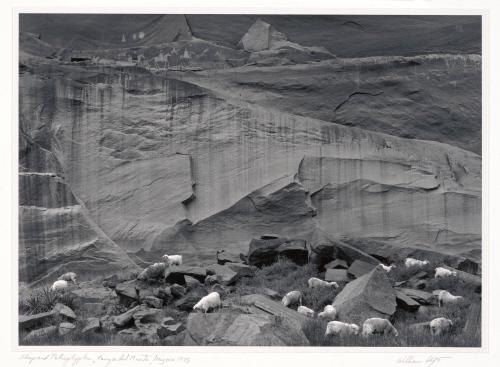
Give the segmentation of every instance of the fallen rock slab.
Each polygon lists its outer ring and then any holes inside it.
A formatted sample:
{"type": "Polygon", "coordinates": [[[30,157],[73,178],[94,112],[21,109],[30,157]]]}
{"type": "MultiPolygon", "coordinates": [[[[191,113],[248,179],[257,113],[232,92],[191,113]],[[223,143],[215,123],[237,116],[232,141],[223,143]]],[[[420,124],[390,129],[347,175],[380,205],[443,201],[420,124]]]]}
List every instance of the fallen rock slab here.
{"type": "Polygon", "coordinates": [[[287,238],[281,237],[280,238],[258,239],[251,239],[249,246],[248,254],[246,258],[249,265],[253,265],[259,267],[265,265],[269,265],[273,263],[277,260],[278,254],[278,248],[287,241],[287,238]]]}
{"type": "Polygon", "coordinates": [[[268,315],[236,314],[232,313],[215,313],[211,314],[191,313],[187,319],[185,344],[202,346],[209,345],[244,346],[306,346],[310,344],[301,329],[291,322],[285,317],[279,317],[268,315]]]}
{"type": "Polygon", "coordinates": [[[56,334],[58,330],[57,326],[50,326],[42,328],[33,330],[26,335],[22,340],[26,343],[32,343],[38,340],[46,338],[49,336],[56,334]]]}
{"type": "Polygon", "coordinates": [[[335,298],[333,305],[337,310],[338,319],[345,322],[361,324],[367,319],[373,317],[389,318],[396,310],[396,294],[385,271],[379,268],[374,268],[372,271],[347,284],[335,298]]]}
{"type": "Polygon", "coordinates": [[[333,281],[338,282],[349,282],[350,280],[346,269],[327,269],[325,275],[325,280],[331,282],[333,281]]]}
{"type": "Polygon", "coordinates": [[[174,324],[169,324],[161,325],[157,332],[159,337],[161,338],[165,338],[170,336],[179,334],[181,331],[185,330],[185,328],[182,323],[176,323],[174,324]]]}
{"type": "Polygon", "coordinates": [[[85,325],[82,330],[81,332],[84,334],[98,331],[101,327],[101,323],[99,319],[95,317],[90,317],[92,318],[88,318],[85,322],[85,325]]]}
{"type": "Polygon", "coordinates": [[[57,313],[53,310],[49,311],[32,315],[20,315],[18,322],[20,328],[25,330],[30,329],[45,323],[51,322],[54,318],[57,313]]]}
{"type": "Polygon", "coordinates": [[[222,265],[224,265],[228,263],[241,263],[241,259],[240,259],[239,255],[229,253],[224,250],[220,250],[222,251],[217,251],[216,254],[217,264],[222,265]]]}
{"type": "Polygon", "coordinates": [[[185,284],[185,280],[184,276],[186,275],[194,278],[203,283],[207,273],[206,269],[201,267],[180,265],[180,266],[169,266],[165,272],[165,282],[170,283],[185,284]]]}
{"type": "Polygon", "coordinates": [[[113,324],[118,327],[123,327],[130,323],[132,321],[134,313],[135,313],[141,310],[145,310],[146,306],[142,305],[138,305],[123,313],[114,317],[113,320],[113,324]]]}
{"type": "Polygon", "coordinates": [[[224,285],[230,285],[235,283],[239,278],[238,273],[232,270],[229,266],[225,265],[213,264],[207,267],[207,272],[216,276],[217,283],[224,285]]]}
{"type": "Polygon", "coordinates": [[[61,303],[56,303],[56,304],[53,309],[56,314],[66,318],[70,320],[75,320],[77,317],[74,311],[69,307],[61,303]]]}
{"type": "Polygon", "coordinates": [[[409,288],[402,288],[398,287],[394,289],[400,292],[416,301],[420,304],[427,305],[431,305],[436,303],[435,300],[435,296],[431,293],[419,290],[417,290],[409,288]]]}
{"type": "Polygon", "coordinates": [[[76,329],[76,326],[74,324],[70,323],[60,323],[58,327],[58,333],[61,337],[62,336],[66,335],[72,332],[76,329]]]}
{"type": "Polygon", "coordinates": [[[398,306],[405,310],[411,312],[415,312],[419,310],[420,304],[412,298],[408,296],[400,291],[396,291],[396,301],[398,306]]]}
{"type": "Polygon", "coordinates": [[[324,269],[326,270],[331,269],[348,269],[349,266],[345,260],[337,259],[334,260],[324,265],[324,269]]]}
{"type": "Polygon", "coordinates": [[[361,260],[371,264],[378,265],[380,261],[364,252],[338,239],[333,238],[321,229],[317,228],[312,232],[310,243],[309,262],[310,262],[316,265],[320,268],[329,263],[335,259],[345,260],[347,264],[351,264],[356,260],[361,260]]]}
{"type": "Polygon", "coordinates": [[[284,306],[281,302],[274,301],[267,297],[263,295],[259,294],[253,294],[241,297],[241,303],[248,306],[254,306],[258,309],[268,314],[276,316],[284,317],[286,318],[295,324],[300,326],[308,319],[303,315],[294,310],[284,306]]]}

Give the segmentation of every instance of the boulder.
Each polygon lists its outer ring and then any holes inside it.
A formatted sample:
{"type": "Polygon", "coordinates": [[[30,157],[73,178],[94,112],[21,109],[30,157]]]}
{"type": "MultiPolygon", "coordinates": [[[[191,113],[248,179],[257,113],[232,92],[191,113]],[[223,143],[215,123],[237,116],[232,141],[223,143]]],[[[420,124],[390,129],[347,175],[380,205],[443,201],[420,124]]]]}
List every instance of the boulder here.
{"type": "Polygon", "coordinates": [[[31,329],[37,326],[51,322],[54,318],[57,313],[53,310],[49,311],[32,315],[20,315],[18,320],[19,328],[24,330],[31,329]]]}
{"type": "Polygon", "coordinates": [[[213,264],[207,267],[207,271],[215,275],[218,283],[224,285],[229,285],[235,283],[239,278],[238,273],[232,270],[229,266],[225,265],[213,264]]]}
{"type": "Polygon", "coordinates": [[[185,275],[184,277],[184,281],[186,286],[188,289],[196,286],[200,285],[200,281],[195,278],[191,277],[192,276],[185,275]]]}
{"type": "Polygon", "coordinates": [[[218,284],[218,279],[217,275],[213,274],[214,275],[207,275],[207,277],[205,279],[204,283],[206,286],[210,286],[213,285],[218,284]]]}
{"type": "Polygon", "coordinates": [[[185,280],[184,276],[190,276],[196,279],[201,282],[203,282],[207,274],[206,269],[201,267],[180,265],[181,266],[170,266],[165,272],[165,281],[168,283],[172,283],[185,284],[185,280]]]}
{"type": "Polygon", "coordinates": [[[163,300],[165,304],[169,302],[173,299],[172,290],[171,292],[171,287],[167,287],[163,288],[158,288],[153,291],[153,294],[154,296],[163,300]]]}
{"type": "Polygon", "coordinates": [[[84,334],[98,331],[101,327],[101,323],[99,319],[95,317],[90,317],[92,318],[88,318],[85,322],[85,325],[82,330],[81,332],[84,334]]]}
{"type": "Polygon", "coordinates": [[[224,265],[228,263],[241,263],[241,261],[238,255],[229,253],[224,250],[221,250],[216,252],[216,254],[217,264],[222,265],[224,265]]]}
{"type": "Polygon", "coordinates": [[[469,259],[465,259],[457,264],[457,270],[458,270],[475,275],[478,275],[480,272],[480,267],[479,263],[469,259]]]}
{"type": "Polygon", "coordinates": [[[159,298],[152,296],[147,296],[143,298],[141,298],[141,302],[148,306],[159,309],[160,308],[162,308],[163,304],[163,300],[159,298]]]}
{"type": "Polygon", "coordinates": [[[163,262],[159,262],[161,263],[157,263],[150,265],[146,268],[138,275],[137,279],[142,280],[155,279],[164,278],[165,272],[167,268],[166,264],[163,262]]]}
{"type": "Polygon", "coordinates": [[[132,317],[134,321],[134,325],[139,328],[146,324],[159,324],[163,321],[164,317],[164,313],[162,310],[155,308],[146,308],[144,307],[137,310],[133,313],[132,317]]]}
{"type": "Polygon", "coordinates": [[[176,283],[173,283],[169,288],[171,293],[174,298],[178,298],[183,297],[186,293],[186,289],[182,286],[176,283]]]}
{"type": "Polygon", "coordinates": [[[121,314],[114,317],[113,320],[113,324],[118,327],[123,327],[130,323],[132,321],[134,313],[138,312],[138,311],[146,309],[146,306],[142,305],[138,305],[121,314]]]}
{"type": "Polygon", "coordinates": [[[419,290],[412,289],[410,288],[406,288],[396,287],[395,290],[400,292],[416,301],[420,304],[427,305],[431,305],[436,303],[435,296],[431,293],[419,290]]]}
{"type": "Polygon", "coordinates": [[[347,284],[335,298],[333,305],[337,310],[338,319],[345,322],[361,324],[368,318],[375,317],[387,318],[393,315],[396,310],[396,297],[395,292],[385,271],[376,267],[370,272],[347,284]]]}
{"type": "Polygon", "coordinates": [[[61,336],[63,336],[74,331],[76,327],[74,324],[65,322],[64,323],[60,323],[58,327],[58,334],[61,336]]]}
{"type": "Polygon", "coordinates": [[[261,294],[252,294],[241,297],[241,304],[248,306],[253,306],[257,313],[262,314],[270,314],[276,316],[284,317],[285,318],[299,327],[302,327],[303,323],[308,319],[303,315],[294,310],[284,306],[281,302],[275,301],[261,294]]]}
{"type": "Polygon", "coordinates": [[[237,273],[239,277],[252,277],[254,276],[256,271],[257,271],[257,267],[255,266],[247,265],[242,263],[238,263],[234,262],[235,263],[228,263],[225,265],[229,267],[229,268],[237,273]]]}
{"type": "Polygon", "coordinates": [[[278,257],[286,258],[290,260],[299,265],[305,265],[308,261],[308,253],[307,244],[305,240],[297,239],[291,239],[286,242],[278,247],[277,252],[278,250],[278,257]]]}
{"type": "Polygon", "coordinates": [[[279,317],[268,315],[236,314],[237,313],[213,313],[209,314],[197,313],[191,313],[187,319],[186,330],[185,345],[205,346],[210,345],[235,346],[306,346],[310,344],[301,329],[291,322],[285,317],[279,317]]]}
{"type": "Polygon", "coordinates": [[[182,323],[176,323],[174,324],[163,324],[159,327],[157,332],[159,337],[163,339],[164,338],[174,335],[176,335],[182,331],[186,329],[185,328],[182,323]]]}
{"type": "Polygon", "coordinates": [[[316,228],[312,233],[309,243],[310,244],[309,261],[318,266],[318,268],[324,267],[324,265],[336,259],[344,260],[347,264],[351,264],[356,260],[361,260],[367,263],[376,265],[380,263],[377,259],[360,250],[359,250],[340,240],[333,238],[321,229],[316,228]]]}
{"type": "Polygon", "coordinates": [[[347,270],[343,269],[327,269],[325,275],[325,280],[331,282],[331,281],[340,282],[349,282],[350,280],[347,273],[347,270]]]}
{"type": "Polygon", "coordinates": [[[86,303],[104,302],[116,298],[116,294],[111,290],[107,288],[103,287],[82,287],[80,284],[80,288],[78,288],[71,290],[71,294],[75,296],[79,304],[86,303]]]}
{"type": "Polygon", "coordinates": [[[135,301],[139,301],[139,288],[138,288],[135,280],[129,280],[131,281],[124,282],[116,285],[115,290],[116,293],[119,298],[121,304],[128,305],[135,301]]]}
{"type": "Polygon", "coordinates": [[[420,306],[420,303],[419,303],[410,297],[403,293],[399,291],[396,291],[396,301],[398,306],[405,310],[411,312],[417,312],[420,306]]]}
{"type": "Polygon", "coordinates": [[[277,234],[268,233],[268,234],[261,235],[260,238],[261,239],[266,240],[282,238],[283,237],[277,234]]]}
{"type": "Polygon", "coordinates": [[[56,304],[53,309],[57,315],[64,317],[70,320],[75,320],[77,317],[74,311],[69,307],[61,303],[56,303],[56,304]]]}
{"type": "Polygon", "coordinates": [[[283,237],[278,238],[266,239],[253,239],[250,241],[248,254],[247,259],[248,264],[258,266],[269,265],[273,263],[277,260],[278,256],[278,248],[288,240],[283,237]]]}
{"type": "Polygon", "coordinates": [[[48,326],[43,328],[37,329],[31,331],[23,338],[23,342],[26,343],[32,343],[38,340],[46,338],[49,336],[56,334],[58,329],[57,326],[48,326]]]}
{"type": "Polygon", "coordinates": [[[334,260],[324,265],[324,269],[326,270],[331,269],[348,269],[349,266],[345,260],[337,259],[334,260]]]}
{"type": "Polygon", "coordinates": [[[376,264],[368,263],[361,260],[355,260],[348,269],[347,272],[348,274],[354,276],[352,277],[358,278],[374,269],[374,267],[378,265],[376,264]]]}

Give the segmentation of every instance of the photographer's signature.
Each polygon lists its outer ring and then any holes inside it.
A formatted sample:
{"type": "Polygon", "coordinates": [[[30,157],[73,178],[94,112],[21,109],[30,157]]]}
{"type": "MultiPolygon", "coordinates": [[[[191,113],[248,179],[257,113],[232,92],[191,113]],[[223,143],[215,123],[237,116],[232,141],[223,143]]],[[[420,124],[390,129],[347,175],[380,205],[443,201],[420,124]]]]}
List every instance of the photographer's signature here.
{"type": "Polygon", "coordinates": [[[416,356],[412,355],[406,355],[398,358],[397,357],[396,364],[415,365],[422,365],[425,367],[431,367],[437,365],[445,360],[453,358],[449,356],[437,356],[431,355],[423,357],[416,356]]]}

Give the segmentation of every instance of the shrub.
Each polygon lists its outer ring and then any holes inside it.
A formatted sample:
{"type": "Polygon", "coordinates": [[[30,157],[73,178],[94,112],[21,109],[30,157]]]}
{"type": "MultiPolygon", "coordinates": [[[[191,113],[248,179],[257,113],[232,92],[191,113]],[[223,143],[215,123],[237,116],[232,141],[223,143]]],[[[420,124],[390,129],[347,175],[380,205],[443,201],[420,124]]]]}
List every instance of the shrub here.
{"type": "Polygon", "coordinates": [[[45,287],[35,290],[35,291],[19,301],[19,312],[25,314],[35,314],[50,311],[54,307],[56,303],[61,303],[71,308],[74,307],[75,296],[71,294],[69,290],[51,291],[49,287],[45,287]]]}

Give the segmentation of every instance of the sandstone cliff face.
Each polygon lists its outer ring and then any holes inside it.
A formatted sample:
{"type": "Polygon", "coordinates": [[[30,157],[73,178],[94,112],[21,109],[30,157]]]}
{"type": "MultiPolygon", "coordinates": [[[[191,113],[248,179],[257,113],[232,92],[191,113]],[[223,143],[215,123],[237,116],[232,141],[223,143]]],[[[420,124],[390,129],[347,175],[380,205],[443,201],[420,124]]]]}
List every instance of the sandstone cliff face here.
{"type": "Polygon", "coordinates": [[[232,69],[185,74],[168,72],[167,78],[139,68],[64,65],[56,62],[27,59],[20,77],[20,277],[27,282],[44,280],[68,267],[82,274],[135,268],[126,252],[146,252],[153,260],[161,253],[181,252],[189,263],[200,263],[214,256],[215,250],[224,248],[231,252],[246,252],[250,238],[266,233],[307,238],[317,226],[333,236],[380,239],[402,247],[429,248],[449,254],[464,254],[481,248],[481,157],[473,152],[438,142],[411,139],[380,133],[386,131],[402,136],[407,128],[419,138],[431,133],[435,140],[448,141],[446,130],[430,129],[443,100],[456,107],[457,134],[450,134],[449,143],[477,148],[481,140],[467,140],[468,118],[477,119],[479,96],[466,103],[470,84],[476,87],[480,56],[455,57],[450,55],[435,57],[335,60],[317,63],[266,68],[247,66],[232,69]],[[454,80],[464,100],[452,99],[454,80]],[[332,111],[340,123],[324,121],[332,111]],[[368,98],[364,92],[375,93],[380,87],[382,94],[368,98]],[[375,131],[346,126],[350,122],[375,131]],[[354,85],[364,93],[351,94],[354,85]],[[323,96],[331,94],[334,104],[323,96]]]}

